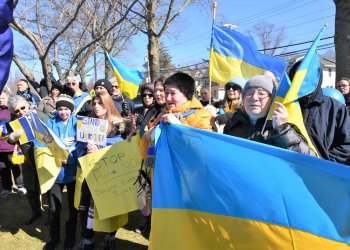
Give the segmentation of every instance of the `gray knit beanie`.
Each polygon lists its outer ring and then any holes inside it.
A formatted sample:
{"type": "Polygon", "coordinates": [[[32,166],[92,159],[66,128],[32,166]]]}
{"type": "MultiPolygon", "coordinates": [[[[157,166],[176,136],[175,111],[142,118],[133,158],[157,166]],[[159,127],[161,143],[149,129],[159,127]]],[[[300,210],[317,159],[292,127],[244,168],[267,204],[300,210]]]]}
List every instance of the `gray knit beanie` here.
{"type": "Polygon", "coordinates": [[[272,77],[265,75],[257,75],[248,80],[244,87],[242,94],[244,97],[246,93],[250,88],[262,88],[268,92],[271,96],[274,96],[276,91],[276,87],[273,81],[272,77]]]}

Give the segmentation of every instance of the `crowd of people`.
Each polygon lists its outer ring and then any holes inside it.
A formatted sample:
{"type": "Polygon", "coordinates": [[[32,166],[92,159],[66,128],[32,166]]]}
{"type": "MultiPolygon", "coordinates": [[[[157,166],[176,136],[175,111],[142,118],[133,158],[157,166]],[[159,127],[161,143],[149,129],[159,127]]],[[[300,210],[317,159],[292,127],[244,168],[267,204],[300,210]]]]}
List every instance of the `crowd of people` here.
{"type": "MultiPolygon", "coordinates": [[[[323,95],[321,90],[322,76],[318,82],[318,86],[315,91],[299,99],[305,127],[316,149],[311,148],[297,127],[288,122],[288,111],[282,103],[276,102],[276,108],[272,113],[272,120],[267,120],[267,116],[275,97],[276,87],[273,77],[266,74],[253,77],[246,82],[239,79],[233,79],[225,85],[225,98],[218,102],[213,102],[208,88],[201,88],[201,98],[196,97],[194,79],[186,73],[178,72],[167,78],[159,78],[153,83],[145,83],[141,87],[142,106],[135,108],[133,101],[123,95],[115,78],[98,80],[94,85],[95,97],[83,91],[82,86],[74,75],[67,77],[64,87],[55,82],[49,92],[40,100],[39,96],[30,90],[28,81],[22,79],[17,82],[18,92],[14,95],[2,90],[0,97],[0,119],[8,122],[26,116],[30,120],[29,111],[35,112],[68,148],[69,156],[67,160],[62,160],[62,166],[54,184],[47,193],[49,204],[49,227],[50,239],[46,242],[44,249],[55,249],[60,241],[60,232],[63,189],[67,189],[68,220],[65,224],[64,249],[73,249],[76,243],[76,230],[80,220],[81,234],[78,249],[93,249],[95,245],[93,225],[94,211],[94,202],[88,185],[84,179],[79,195],[74,184],[81,173],[78,158],[103,148],[91,142],[85,143],[76,141],[77,123],[76,115],[88,116],[108,121],[107,146],[139,135],[142,167],[146,169],[153,184],[153,167],[155,155],[155,127],[161,122],[168,124],[179,124],[226,134],[294,151],[316,157],[317,155],[325,159],[348,165],[350,161],[350,90],[348,78],[342,78],[336,85],[343,95],[346,101],[345,105],[334,99],[323,95]],[[79,208],[74,208],[74,198],[78,194],[80,198],[79,208]]],[[[27,196],[32,211],[25,224],[29,225],[36,221],[42,214],[39,182],[35,165],[34,152],[38,142],[34,141],[23,144],[17,143],[22,133],[17,130],[13,131],[8,127],[9,133],[8,137],[0,139],[0,168],[2,187],[0,198],[5,198],[15,192],[27,196]],[[12,157],[17,150],[21,150],[25,157],[23,164],[13,164],[12,157]]],[[[115,234],[117,230],[128,222],[128,214],[117,215],[117,220],[113,217],[110,221],[118,221],[111,232],[104,232],[103,249],[114,249],[115,234]]],[[[144,221],[137,231],[141,233],[151,228],[151,213],[148,213],[144,221]]],[[[298,65],[291,67],[289,75],[292,80],[298,65]]]]}

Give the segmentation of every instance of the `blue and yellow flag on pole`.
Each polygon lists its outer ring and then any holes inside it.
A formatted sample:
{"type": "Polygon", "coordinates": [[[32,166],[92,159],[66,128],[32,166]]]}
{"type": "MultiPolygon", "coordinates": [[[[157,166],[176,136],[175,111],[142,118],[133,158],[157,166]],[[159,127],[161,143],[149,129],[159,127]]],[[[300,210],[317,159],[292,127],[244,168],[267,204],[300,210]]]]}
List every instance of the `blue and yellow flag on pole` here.
{"type": "Polygon", "coordinates": [[[221,85],[225,84],[234,78],[243,78],[248,79],[254,76],[263,74],[264,71],[268,70],[272,72],[279,81],[287,66],[287,62],[283,59],[265,55],[259,52],[253,39],[247,37],[236,31],[226,27],[221,27],[214,25],[213,30],[212,44],[210,52],[210,56],[209,71],[213,81],[221,85]]]}
{"type": "Polygon", "coordinates": [[[156,147],[153,190],[152,226],[149,249],[153,250],[164,249],[171,250],[242,249],[350,249],[350,168],[344,165],[259,143],[243,139],[178,125],[163,125],[156,147]]]}
{"type": "Polygon", "coordinates": [[[128,67],[115,58],[112,57],[107,54],[110,63],[120,88],[123,94],[125,94],[128,98],[133,99],[137,97],[137,94],[140,86],[144,78],[143,74],[139,71],[128,67]]]}
{"type": "Polygon", "coordinates": [[[66,160],[67,159],[69,154],[67,148],[61,141],[39,118],[35,113],[31,112],[30,111],[31,120],[34,132],[35,132],[36,138],[38,142],[46,145],[54,156],[58,159],[62,160],[66,160]]]}
{"type": "Polygon", "coordinates": [[[0,3],[0,92],[2,91],[8,79],[9,74],[13,56],[13,35],[11,27],[8,24],[13,21],[13,0],[2,0],[0,3]]]}
{"type": "Polygon", "coordinates": [[[9,122],[9,124],[13,130],[13,131],[17,130],[21,130],[22,132],[22,134],[19,139],[20,144],[24,144],[28,142],[32,141],[35,139],[35,135],[33,131],[29,121],[28,120],[26,116],[22,117],[13,121],[9,122]]]}
{"type": "Polygon", "coordinates": [[[319,43],[322,35],[326,26],[324,26],[319,33],[310,48],[299,66],[296,71],[294,76],[289,90],[284,99],[284,103],[292,102],[297,99],[309,94],[315,90],[318,84],[321,72],[321,68],[319,58],[316,50],[319,43]]]}

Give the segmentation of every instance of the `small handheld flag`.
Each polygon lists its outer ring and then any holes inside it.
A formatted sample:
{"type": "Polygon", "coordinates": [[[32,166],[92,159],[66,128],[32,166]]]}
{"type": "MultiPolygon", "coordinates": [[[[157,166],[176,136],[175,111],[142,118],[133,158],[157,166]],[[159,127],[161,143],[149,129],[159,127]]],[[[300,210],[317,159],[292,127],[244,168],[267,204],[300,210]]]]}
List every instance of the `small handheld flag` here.
{"type": "Polygon", "coordinates": [[[24,116],[9,123],[11,127],[14,131],[17,130],[21,130],[22,132],[22,134],[19,139],[20,144],[24,144],[28,142],[33,141],[35,138],[35,136],[31,126],[27,118],[27,117],[24,116]]]}

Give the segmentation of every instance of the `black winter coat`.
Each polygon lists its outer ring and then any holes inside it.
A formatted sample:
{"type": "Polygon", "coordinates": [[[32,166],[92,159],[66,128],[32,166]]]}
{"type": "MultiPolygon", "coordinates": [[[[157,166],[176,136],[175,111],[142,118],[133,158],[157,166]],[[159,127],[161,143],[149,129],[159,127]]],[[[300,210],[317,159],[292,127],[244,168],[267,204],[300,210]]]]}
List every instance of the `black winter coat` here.
{"type": "Polygon", "coordinates": [[[263,134],[260,133],[262,129],[266,118],[259,118],[254,126],[250,121],[248,115],[240,110],[237,110],[236,112],[228,114],[229,119],[224,128],[223,133],[229,135],[243,138],[263,143],[282,148],[309,155],[316,156],[315,152],[309,148],[307,143],[305,139],[301,135],[297,133],[292,124],[284,124],[274,129],[271,121],[268,121],[263,134]]]}
{"type": "Polygon", "coordinates": [[[300,101],[305,127],[314,145],[322,158],[340,163],[344,163],[347,158],[350,154],[350,118],[345,106],[338,101],[323,95],[321,89],[317,89],[307,103],[300,101]]]}

